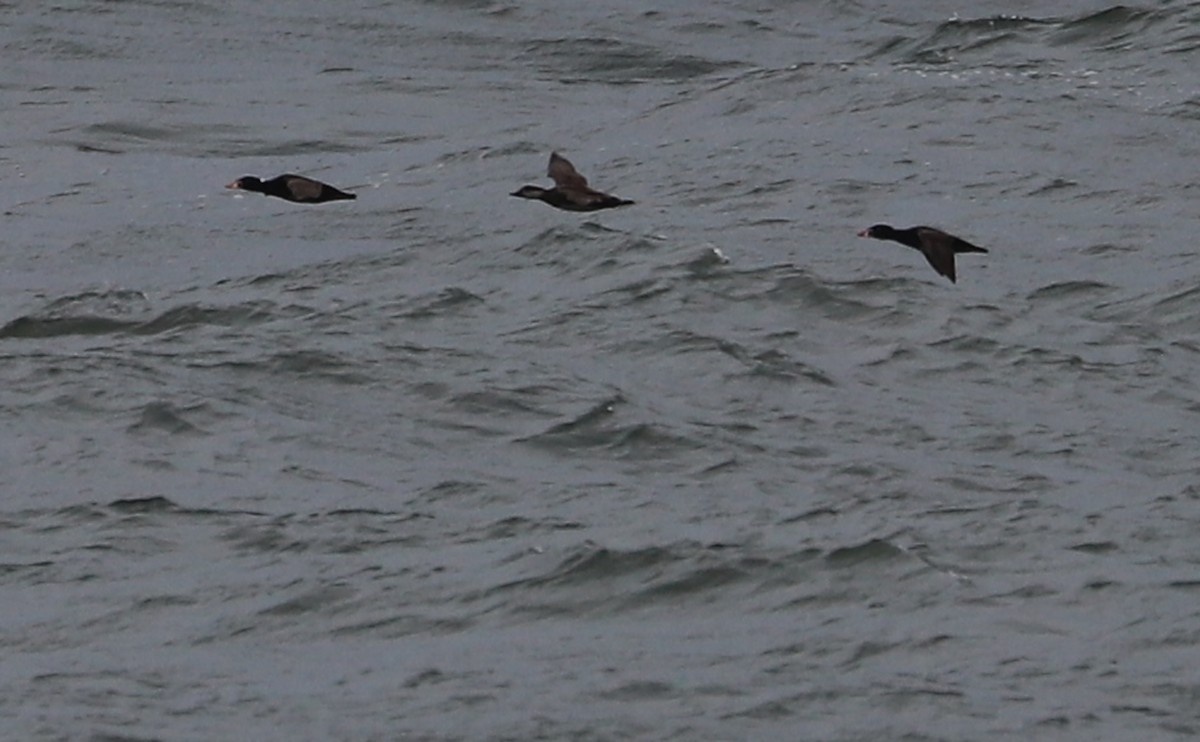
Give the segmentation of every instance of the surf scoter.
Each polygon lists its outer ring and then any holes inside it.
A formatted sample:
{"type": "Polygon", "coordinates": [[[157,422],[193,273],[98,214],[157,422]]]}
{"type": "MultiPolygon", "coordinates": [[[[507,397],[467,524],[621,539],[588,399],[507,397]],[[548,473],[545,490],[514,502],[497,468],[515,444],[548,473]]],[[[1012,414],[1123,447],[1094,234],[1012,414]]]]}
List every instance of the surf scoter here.
{"type": "Polygon", "coordinates": [[[857,233],[859,237],[869,237],[877,239],[895,241],[920,251],[937,273],[946,277],[952,282],[956,282],[955,253],[988,253],[986,249],[974,245],[962,239],[935,228],[924,226],[917,226],[906,229],[898,230],[889,225],[877,224],[857,233]]]}
{"type": "Polygon", "coordinates": [[[292,174],[284,174],[263,182],[256,176],[243,176],[224,187],[231,189],[238,189],[261,193],[297,203],[322,203],[332,201],[357,199],[356,194],[347,193],[327,184],[303,176],[292,174]]]}
{"type": "Polygon", "coordinates": [[[630,205],[635,202],[600,192],[588,187],[586,178],[577,172],[569,161],[556,153],[551,153],[547,174],[555,183],[554,187],[547,189],[533,185],[526,185],[509,195],[536,200],[540,200],[552,206],[563,210],[584,212],[630,205]]]}

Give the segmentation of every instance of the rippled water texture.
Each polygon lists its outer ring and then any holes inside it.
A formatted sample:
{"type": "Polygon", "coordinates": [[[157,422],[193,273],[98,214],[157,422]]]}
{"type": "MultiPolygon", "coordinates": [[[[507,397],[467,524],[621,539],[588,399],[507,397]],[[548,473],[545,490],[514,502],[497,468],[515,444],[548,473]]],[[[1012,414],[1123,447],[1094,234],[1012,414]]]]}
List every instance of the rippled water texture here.
{"type": "Polygon", "coordinates": [[[11,3],[0,7],[4,235],[0,252],[0,579],[0,723],[13,740],[717,740],[1192,739],[1200,729],[1197,526],[1200,503],[1200,300],[1194,260],[1200,186],[1200,2],[1011,4],[998,16],[929,0],[907,3],[590,3],[11,3]],[[638,203],[620,210],[576,215],[507,196],[524,183],[543,184],[550,151],[566,154],[596,187],[638,203]],[[875,222],[938,225],[991,251],[959,257],[957,285],[937,276],[915,250],[854,235],[875,222]],[[240,175],[300,172],[358,193],[355,201],[306,207],[221,187],[240,175]]]}

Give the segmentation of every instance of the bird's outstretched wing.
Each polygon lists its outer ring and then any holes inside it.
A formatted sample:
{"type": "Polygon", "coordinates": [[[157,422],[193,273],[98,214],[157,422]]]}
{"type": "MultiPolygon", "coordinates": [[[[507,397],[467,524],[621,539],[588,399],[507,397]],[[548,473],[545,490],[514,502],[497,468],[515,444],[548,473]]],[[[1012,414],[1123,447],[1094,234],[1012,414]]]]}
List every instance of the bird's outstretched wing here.
{"type": "Polygon", "coordinates": [[[578,173],[570,161],[556,153],[552,153],[550,157],[547,174],[559,188],[585,189],[589,186],[585,177],[578,173]]]}

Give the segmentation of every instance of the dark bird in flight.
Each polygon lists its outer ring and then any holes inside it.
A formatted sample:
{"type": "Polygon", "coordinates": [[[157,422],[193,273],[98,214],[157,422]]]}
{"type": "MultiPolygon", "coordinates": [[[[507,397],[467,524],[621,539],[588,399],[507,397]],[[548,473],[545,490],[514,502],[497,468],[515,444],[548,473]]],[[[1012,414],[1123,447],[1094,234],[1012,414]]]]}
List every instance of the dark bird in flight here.
{"type": "Polygon", "coordinates": [[[578,173],[569,161],[556,153],[551,153],[547,174],[555,183],[554,187],[547,189],[533,185],[526,185],[509,195],[518,197],[542,201],[552,206],[563,210],[584,212],[630,205],[634,203],[590,188],[585,177],[578,173]]]}
{"type": "Polygon", "coordinates": [[[935,228],[924,226],[918,226],[898,230],[889,225],[878,224],[858,232],[858,236],[898,242],[920,251],[937,273],[946,277],[952,282],[956,282],[955,253],[988,253],[986,249],[974,245],[962,239],[935,228]]]}
{"type": "Polygon", "coordinates": [[[261,193],[297,203],[322,203],[332,201],[356,199],[356,194],[347,193],[327,184],[303,176],[292,174],[284,174],[263,182],[256,176],[242,176],[225,187],[229,189],[238,189],[261,193]]]}

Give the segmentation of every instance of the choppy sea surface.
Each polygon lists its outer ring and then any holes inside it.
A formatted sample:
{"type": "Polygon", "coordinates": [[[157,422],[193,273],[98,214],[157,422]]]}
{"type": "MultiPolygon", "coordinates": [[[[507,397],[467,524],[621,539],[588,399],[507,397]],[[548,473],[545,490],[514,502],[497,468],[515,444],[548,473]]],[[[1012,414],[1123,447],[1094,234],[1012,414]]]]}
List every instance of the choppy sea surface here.
{"type": "Polygon", "coordinates": [[[1169,740],[1200,735],[1200,265],[1200,2],[1015,3],[879,2],[565,3],[141,1],[0,4],[0,210],[0,723],[8,740],[1169,740]],[[543,184],[548,153],[562,152],[599,188],[638,202],[623,210],[573,214],[507,195],[524,183],[543,184]],[[937,225],[991,250],[959,257],[957,285],[937,276],[913,249],[854,236],[874,222],[937,225]],[[301,172],[358,193],[355,201],[306,207],[222,187],[239,175],[301,172]]]}

